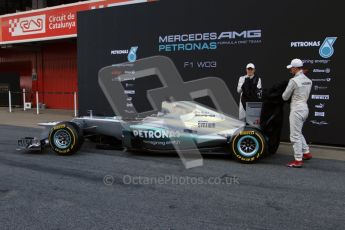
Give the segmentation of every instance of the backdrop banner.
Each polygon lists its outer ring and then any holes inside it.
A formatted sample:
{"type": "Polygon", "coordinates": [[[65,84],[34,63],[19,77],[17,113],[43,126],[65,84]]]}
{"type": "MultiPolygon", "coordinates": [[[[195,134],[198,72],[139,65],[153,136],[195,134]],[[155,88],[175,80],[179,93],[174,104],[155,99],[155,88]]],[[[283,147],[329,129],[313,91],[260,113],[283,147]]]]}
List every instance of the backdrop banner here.
{"type": "MultiPolygon", "coordinates": [[[[171,59],[184,83],[200,79],[217,78],[223,80],[238,104],[239,96],[236,89],[239,77],[245,74],[245,66],[252,61],[256,67],[256,75],[262,79],[263,89],[292,77],[286,67],[294,57],[302,59],[307,70],[306,75],[314,82],[309,101],[309,116],[304,128],[304,133],[310,143],[345,145],[345,139],[342,133],[345,128],[343,120],[345,113],[342,101],[345,97],[345,81],[341,73],[342,60],[345,60],[343,39],[344,31],[339,20],[342,8],[339,1],[331,1],[326,5],[322,2],[307,0],[300,1],[294,0],[284,3],[277,1],[262,1],[250,0],[246,1],[210,0],[162,0],[154,2],[87,11],[78,13],[78,70],[79,92],[79,113],[86,116],[88,110],[93,110],[93,115],[115,115],[98,84],[98,73],[104,67],[156,56],[164,56],[171,59]]],[[[134,107],[138,112],[153,109],[146,93],[150,90],[164,87],[175,97],[184,86],[171,89],[168,82],[161,82],[157,72],[152,72],[150,77],[135,79],[123,83],[125,94],[130,95],[130,101],[126,102],[128,108],[134,107]]],[[[288,140],[289,129],[288,124],[289,105],[286,105],[283,133],[283,140],[288,140]]],[[[215,107],[210,97],[202,94],[196,101],[215,107]]]]}

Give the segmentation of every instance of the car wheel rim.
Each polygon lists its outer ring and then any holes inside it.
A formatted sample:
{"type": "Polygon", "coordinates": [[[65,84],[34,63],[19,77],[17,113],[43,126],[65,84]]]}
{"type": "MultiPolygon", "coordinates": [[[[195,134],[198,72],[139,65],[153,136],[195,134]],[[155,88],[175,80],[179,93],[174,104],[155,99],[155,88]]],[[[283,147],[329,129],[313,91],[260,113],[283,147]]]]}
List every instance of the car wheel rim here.
{"type": "Polygon", "coordinates": [[[65,130],[58,130],[54,135],[54,142],[57,147],[61,149],[65,149],[69,147],[71,143],[71,135],[65,130]]]}
{"type": "Polygon", "coordinates": [[[258,152],[259,148],[259,144],[256,138],[252,136],[247,135],[240,138],[237,144],[237,148],[238,150],[241,154],[242,155],[246,157],[251,157],[255,155],[258,152]]]}

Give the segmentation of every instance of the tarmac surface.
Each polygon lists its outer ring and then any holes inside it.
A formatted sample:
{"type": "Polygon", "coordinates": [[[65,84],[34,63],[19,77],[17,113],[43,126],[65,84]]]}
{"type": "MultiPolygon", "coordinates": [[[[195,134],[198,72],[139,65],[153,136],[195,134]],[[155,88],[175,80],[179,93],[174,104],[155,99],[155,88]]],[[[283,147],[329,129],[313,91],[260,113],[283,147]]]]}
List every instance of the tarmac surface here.
{"type": "Polygon", "coordinates": [[[2,110],[0,114],[0,195],[0,229],[225,229],[345,229],[345,150],[340,148],[312,147],[315,158],[305,163],[304,168],[292,169],[284,165],[292,159],[290,144],[282,144],[277,154],[265,158],[256,164],[242,164],[235,161],[226,154],[204,154],[204,166],[190,169],[185,169],[177,154],[162,154],[132,153],[115,150],[97,150],[92,142],[85,142],[80,152],[72,156],[62,157],[48,149],[41,153],[31,153],[16,151],[16,139],[27,136],[38,136],[41,130],[34,127],[36,122],[47,121],[53,118],[72,118],[73,112],[55,112],[50,116],[48,111],[31,119],[27,112],[23,115],[17,112],[11,114],[2,110]],[[15,127],[13,123],[22,125],[15,127]]]}

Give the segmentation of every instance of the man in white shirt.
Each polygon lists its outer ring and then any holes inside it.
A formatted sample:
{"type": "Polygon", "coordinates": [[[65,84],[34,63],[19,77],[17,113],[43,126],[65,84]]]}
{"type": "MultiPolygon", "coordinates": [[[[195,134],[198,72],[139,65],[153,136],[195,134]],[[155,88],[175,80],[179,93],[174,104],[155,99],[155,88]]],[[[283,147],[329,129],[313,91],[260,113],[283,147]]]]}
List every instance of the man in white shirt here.
{"type": "Polygon", "coordinates": [[[288,85],[282,96],[283,100],[288,101],[291,96],[290,113],[289,119],[290,125],[290,141],[292,142],[294,151],[294,156],[295,160],[286,165],[289,167],[302,167],[303,163],[303,159],[308,160],[312,158],[309,148],[303,135],[302,132],[303,125],[307,118],[309,113],[308,104],[307,104],[312,86],[312,82],[309,78],[304,75],[302,67],[303,67],[303,62],[299,59],[293,59],[290,65],[287,66],[293,76],[289,81],[288,85]]]}
{"type": "Polygon", "coordinates": [[[255,66],[253,63],[249,63],[246,67],[246,75],[239,78],[237,89],[237,92],[240,93],[239,114],[239,119],[245,121],[246,115],[246,102],[252,102],[259,101],[261,96],[260,92],[261,92],[262,87],[261,80],[259,77],[255,76],[255,66]]]}

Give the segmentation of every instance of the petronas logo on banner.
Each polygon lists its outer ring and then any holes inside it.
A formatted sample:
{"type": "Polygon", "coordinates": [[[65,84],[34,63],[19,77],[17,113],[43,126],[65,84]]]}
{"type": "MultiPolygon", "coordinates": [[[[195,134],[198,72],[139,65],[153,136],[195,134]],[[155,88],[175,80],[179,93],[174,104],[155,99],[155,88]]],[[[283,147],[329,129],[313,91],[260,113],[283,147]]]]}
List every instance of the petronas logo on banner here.
{"type": "Polygon", "coordinates": [[[333,45],[335,42],[337,38],[338,37],[327,37],[324,41],[319,50],[319,53],[322,58],[329,58],[333,55],[334,51],[333,45]]]}

